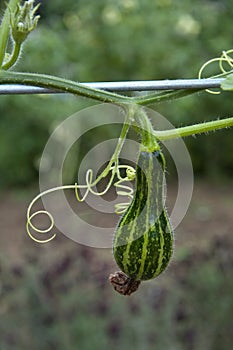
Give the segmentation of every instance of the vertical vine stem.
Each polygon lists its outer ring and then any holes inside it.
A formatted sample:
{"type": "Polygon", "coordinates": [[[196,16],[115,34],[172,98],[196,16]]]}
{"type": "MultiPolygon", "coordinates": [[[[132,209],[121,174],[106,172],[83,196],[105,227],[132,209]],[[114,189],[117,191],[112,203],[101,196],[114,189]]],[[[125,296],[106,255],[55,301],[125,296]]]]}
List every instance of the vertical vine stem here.
{"type": "Polygon", "coordinates": [[[3,64],[2,68],[6,70],[12,67],[17,61],[20,54],[21,46],[20,44],[16,43],[14,43],[13,51],[8,61],[4,64],[3,64]]]}
{"type": "Polygon", "coordinates": [[[133,121],[137,107],[136,105],[130,104],[123,104],[119,105],[124,109],[125,113],[125,119],[121,132],[120,136],[119,136],[117,145],[113,154],[108,164],[101,174],[96,179],[92,184],[93,186],[97,184],[103,177],[107,176],[113,164],[114,164],[114,168],[117,169],[118,167],[118,159],[122,148],[126,137],[130,127],[133,121]]]}
{"type": "Polygon", "coordinates": [[[147,152],[153,152],[160,149],[160,147],[156,140],[157,138],[154,134],[154,130],[152,125],[147,115],[145,110],[141,107],[136,111],[135,116],[134,118],[136,123],[135,128],[137,132],[141,135],[141,150],[143,150],[147,152]]]}
{"type": "Polygon", "coordinates": [[[10,29],[10,11],[12,12],[16,9],[17,5],[19,2],[19,0],[10,0],[5,10],[4,15],[1,22],[0,31],[0,66],[1,68],[5,57],[8,41],[10,29]]]}

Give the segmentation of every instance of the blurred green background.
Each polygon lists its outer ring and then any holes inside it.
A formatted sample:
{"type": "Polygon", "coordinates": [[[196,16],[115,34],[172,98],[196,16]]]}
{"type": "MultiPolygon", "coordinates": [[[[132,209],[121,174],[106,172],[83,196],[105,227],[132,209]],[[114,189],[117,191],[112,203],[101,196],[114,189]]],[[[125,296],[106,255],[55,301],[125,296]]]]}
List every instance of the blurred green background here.
{"type": "MultiPolygon", "coordinates": [[[[136,294],[127,299],[117,295],[107,283],[107,275],[115,270],[110,250],[98,250],[80,246],[60,235],[53,243],[41,246],[34,243],[25,235],[25,216],[27,205],[38,189],[38,170],[41,154],[49,136],[59,122],[82,108],[93,105],[93,101],[66,95],[32,96],[0,96],[0,217],[1,227],[0,250],[0,349],[67,349],[154,349],[182,350],[187,349],[231,349],[233,345],[232,336],[233,287],[231,271],[233,261],[232,250],[232,206],[233,141],[231,129],[185,139],[193,164],[195,176],[195,188],[191,206],[183,222],[176,232],[176,253],[171,268],[157,280],[146,283],[136,294]]],[[[40,9],[41,20],[37,29],[26,42],[17,70],[51,74],[80,81],[97,81],[196,78],[202,64],[232,47],[232,31],[233,1],[157,0],[92,0],[42,1],[40,9]]],[[[232,93],[212,95],[203,92],[183,99],[157,105],[156,110],[165,116],[177,127],[224,117],[232,116],[232,93]]],[[[77,149],[75,159],[69,161],[69,171],[64,180],[73,181],[77,163],[77,154],[81,157],[90,146],[90,139],[86,138],[77,149]]],[[[97,138],[116,136],[111,127],[98,132],[97,138]]],[[[207,74],[219,73],[217,66],[210,69],[207,74]]],[[[176,195],[174,187],[171,191],[169,200],[173,201],[176,195]]],[[[5,1],[0,1],[2,9],[5,1]]]]}

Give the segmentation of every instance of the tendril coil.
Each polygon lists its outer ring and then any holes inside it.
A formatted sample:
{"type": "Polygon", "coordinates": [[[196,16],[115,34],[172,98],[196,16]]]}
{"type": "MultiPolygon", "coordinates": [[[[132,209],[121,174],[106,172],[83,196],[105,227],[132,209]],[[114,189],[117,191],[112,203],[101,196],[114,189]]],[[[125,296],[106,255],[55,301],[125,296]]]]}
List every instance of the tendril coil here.
{"type": "MultiPolygon", "coordinates": [[[[198,78],[201,79],[203,76],[203,72],[206,68],[208,66],[213,63],[218,62],[218,65],[220,70],[222,74],[226,74],[233,69],[233,59],[231,56],[233,53],[233,49],[229,49],[231,50],[223,51],[220,57],[217,57],[209,60],[205,63],[203,65],[200,69],[198,74],[198,78]],[[224,67],[224,64],[227,65],[227,71],[224,67]]],[[[206,89],[206,91],[212,94],[219,94],[222,92],[218,91],[214,91],[209,89],[206,89]]]]}
{"type": "Polygon", "coordinates": [[[36,201],[40,199],[45,195],[50,194],[56,191],[68,189],[74,189],[76,198],[80,202],[84,202],[89,193],[97,196],[101,196],[105,194],[110,188],[113,184],[116,188],[117,196],[128,197],[128,201],[116,204],[115,209],[116,214],[122,214],[127,208],[132,200],[134,191],[132,187],[126,184],[130,182],[134,179],[135,175],[135,170],[132,166],[126,165],[118,165],[118,161],[114,165],[109,168],[107,172],[105,171],[95,180],[92,179],[94,177],[92,168],[87,170],[85,179],[86,183],[82,185],[76,183],[73,185],[67,185],[55,187],[45,191],[36,196],[30,204],[27,211],[27,220],[26,227],[27,233],[32,240],[38,243],[47,243],[51,241],[56,237],[56,233],[52,234],[52,236],[46,239],[38,239],[32,234],[32,230],[38,234],[45,234],[49,233],[53,229],[55,225],[55,221],[51,213],[45,210],[39,210],[31,214],[31,210],[36,201]],[[32,219],[38,215],[43,215],[43,214],[47,216],[50,222],[49,228],[42,229],[37,227],[32,223],[32,219]],[[106,177],[110,172],[111,176],[106,186],[103,191],[99,192],[93,189],[98,183],[102,178],[106,177]],[[125,169],[126,176],[122,177],[120,173],[120,169],[125,169]],[[85,189],[84,195],[80,196],[79,194],[79,190],[85,189]],[[114,182],[115,175],[117,177],[117,181],[114,182]]]}
{"type": "Polygon", "coordinates": [[[118,181],[115,182],[114,185],[116,187],[117,195],[120,196],[128,197],[128,201],[127,202],[117,203],[115,206],[115,210],[116,214],[123,214],[127,209],[131,202],[133,198],[134,191],[133,188],[128,185],[122,183],[127,183],[132,181],[135,177],[135,170],[134,168],[130,166],[125,166],[123,165],[118,167],[118,173],[117,178],[118,176],[118,181]],[[126,170],[126,175],[127,176],[123,177],[120,175],[119,168],[125,168],[126,170]]]}

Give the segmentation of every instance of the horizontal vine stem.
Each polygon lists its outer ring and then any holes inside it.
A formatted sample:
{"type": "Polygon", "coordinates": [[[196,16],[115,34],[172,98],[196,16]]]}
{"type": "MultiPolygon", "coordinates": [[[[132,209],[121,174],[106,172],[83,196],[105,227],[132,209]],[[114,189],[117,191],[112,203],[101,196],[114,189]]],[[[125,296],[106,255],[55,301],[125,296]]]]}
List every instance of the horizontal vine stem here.
{"type": "MultiPolygon", "coordinates": [[[[120,103],[133,103],[139,105],[146,105],[183,97],[204,89],[177,90],[167,91],[160,93],[151,93],[147,95],[136,97],[125,96],[103,90],[88,87],[76,82],[53,76],[33,73],[11,72],[2,70],[0,72],[0,84],[16,84],[31,85],[35,86],[55,89],[66,92],[82,96],[103,102],[119,104],[120,103]]],[[[229,127],[233,125],[233,118],[226,118],[228,119],[223,119],[184,127],[170,130],[159,131],[155,131],[154,135],[160,140],[164,140],[193,135],[223,128],[229,127]]]]}
{"type": "Polygon", "coordinates": [[[144,96],[132,98],[132,101],[137,104],[142,106],[149,105],[155,103],[159,103],[188,96],[189,95],[205,90],[205,88],[199,89],[187,89],[175,90],[167,91],[160,93],[152,93],[144,96]]]}
{"type": "Polygon", "coordinates": [[[77,95],[93,99],[98,101],[112,103],[125,103],[130,102],[128,97],[124,96],[114,93],[88,87],[73,81],[53,76],[41,74],[31,73],[18,72],[0,71],[0,84],[16,84],[31,85],[35,86],[55,89],[77,95]]]}
{"type": "Polygon", "coordinates": [[[173,99],[181,98],[199,91],[205,89],[191,89],[171,90],[165,91],[161,93],[151,93],[141,96],[136,96],[130,97],[107,91],[86,86],[77,82],[76,82],[58,77],[48,75],[32,73],[16,72],[11,72],[2,70],[0,73],[0,84],[15,84],[30,85],[40,87],[55,89],[59,91],[62,91],[93,99],[101,102],[114,103],[134,103],[140,105],[147,105],[167,101],[173,99]]]}
{"type": "Polygon", "coordinates": [[[160,140],[167,140],[176,138],[189,136],[207,132],[210,131],[231,127],[233,126],[233,117],[229,117],[231,118],[227,118],[219,120],[201,123],[179,128],[169,130],[159,131],[155,131],[154,134],[155,137],[160,140]]]}

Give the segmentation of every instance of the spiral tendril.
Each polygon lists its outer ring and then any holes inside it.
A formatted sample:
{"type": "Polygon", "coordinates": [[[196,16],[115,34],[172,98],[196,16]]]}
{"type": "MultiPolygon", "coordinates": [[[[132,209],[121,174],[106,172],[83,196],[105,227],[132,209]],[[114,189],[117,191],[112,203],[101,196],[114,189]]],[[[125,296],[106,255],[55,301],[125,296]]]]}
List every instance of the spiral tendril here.
{"type": "Polygon", "coordinates": [[[109,181],[107,185],[103,191],[101,192],[100,192],[93,190],[93,187],[97,185],[101,178],[105,177],[105,175],[102,176],[99,180],[99,181],[94,181],[93,183],[93,171],[92,169],[88,169],[86,173],[86,184],[84,185],[77,185],[79,184],[75,183],[75,192],[76,198],[79,202],[83,202],[86,198],[89,193],[91,193],[94,195],[101,196],[105,194],[109,189],[111,186],[112,185],[115,174],[115,166],[111,167],[110,166],[109,173],[111,170],[111,176],[109,181]],[[86,191],[82,197],[79,195],[78,190],[79,189],[86,189],[86,191]]]}
{"type": "MultiPolygon", "coordinates": [[[[231,71],[233,68],[233,58],[229,55],[233,53],[233,49],[229,49],[231,50],[223,51],[220,57],[218,57],[211,59],[205,63],[203,65],[200,69],[198,74],[198,78],[201,79],[203,74],[204,69],[211,64],[215,62],[218,62],[219,68],[221,72],[221,73],[226,74],[230,71],[224,68],[224,63],[226,63],[230,69],[231,71]]],[[[214,91],[209,89],[206,89],[206,91],[212,94],[219,94],[222,92],[218,91],[214,91]]]]}
{"type": "Polygon", "coordinates": [[[123,214],[126,210],[130,204],[133,198],[134,191],[133,188],[128,185],[122,183],[129,182],[131,182],[135,177],[135,170],[134,168],[130,166],[125,166],[123,165],[118,167],[118,181],[115,182],[114,185],[116,187],[117,195],[119,196],[128,197],[129,200],[127,202],[117,203],[115,206],[115,210],[116,214],[123,214]],[[126,170],[126,175],[127,176],[123,177],[120,175],[119,168],[125,168],[126,170]]]}
{"type": "Polygon", "coordinates": [[[56,234],[53,235],[49,238],[44,240],[40,240],[34,237],[31,233],[29,227],[38,233],[43,234],[49,232],[54,226],[54,220],[52,215],[47,211],[43,210],[38,210],[40,211],[35,212],[30,216],[29,217],[26,225],[27,231],[28,234],[31,239],[38,243],[47,243],[54,239],[56,236],[56,234]],[[44,214],[48,216],[51,222],[49,227],[45,229],[40,229],[36,227],[35,226],[31,221],[32,218],[40,214],[44,214]]]}
{"type": "Polygon", "coordinates": [[[27,233],[32,240],[38,243],[47,243],[54,239],[56,236],[56,234],[53,234],[50,238],[46,239],[38,239],[31,233],[31,229],[32,230],[39,234],[45,234],[51,231],[53,228],[55,224],[52,214],[45,210],[39,210],[31,214],[31,210],[34,204],[43,196],[59,190],[75,188],[75,185],[66,185],[64,186],[60,186],[52,188],[41,193],[36,196],[32,201],[28,207],[27,212],[27,216],[26,229],[27,233]],[[49,228],[41,229],[37,227],[32,223],[32,219],[36,216],[42,214],[46,215],[49,218],[50,222],[49,228]]]}
{"type": "Polygon", "coordinates": [[[26,229],[28,234],[31,239],[38,243],[48,243],[56,237],[56,234],[52,234],[51,238],[45,239],[39,239],[35,237],[31,232],[31,230],[39,234],[45,234],[51,231],[55,225],[55,222],[52,214],[45,210],[39,210],[30,215],[31,209],[35,202],[43,196],[59,190],[70,189],[74,189],[76,198],[79,202],[83,202],[86,198],[89,193],[92,193],[93,195],[100,196],[104,195],[111,187],[114,181],[114,177],[117,176],[117,181],[113,184],[117,189],[117,195],[122,196],[128,197],[130,201],[116,204],[115,209],[116,214],[122,214],[127,208],[131,201],[133,197],[133,189],[127,185],[123,185],[123,182],[129,182],[133,180],[135,176],[135,170],[132,166],[126,165],[120,165],[119,166],[117,162],[109,168],[108,173],[112,173],[111,174],[110,178],[104,190],[100,192],[94,190],[93,187],[97,185],[102,178],[106,176],[106,170],[97,178],[98,179],[93,181],[93,169],[88,169],[86,173],[86,183],[83,185],[79,185],[76,183],[73,185],[66,185],[52,188],[41,193],[35,197],[28,207],[26,229]],[[37,227],[32,223],[32,219],[36,216],[42,214],[47,215],[50,221],[49,228],[41,229],[37,227]],[[120,169],[125,169],[126,173],[126,177],[122,177],[120,173],[120,169]],[[86,190],[82,197],[79,194],[77,190],[84,189],[86,190]]]}
{"type": "MultiPolygon", "coordinates": [[[[47,243],[56,237],[56,234],[52,234],[51,238],[45,239],[37,239],[31,232],[31,230],[39,234],[45,234],[51,231],[55,224],[53,216],[47,210],[39,210],[32,214],[31,213],[31,209],[35,202],[43,196],[59,190],[74,189],[76,198],[80,202],[84,201],[89,193],[99,196],[104,195],[109,189],[113,183],[116,175],[118,180],[115,185],[118,190],[118,195],[127,196],[131,199],[133,194],[133,191],[130,186],[122,185],[123,181],[131,181],[134,177],[135,171],[133,167],[126,165],[119,165],[118,159],[126,137],[131,124],[134,119],[134,116],[138,108],[136,105],[122,105],[123,110],[125,113],[125,120],[114,152],[108,164],[101,174],[93,181],[93,169],[88,169],[86,173],[86,183],[82,185],[77,184],[54,187],[41,193],[34,198],[30,204],[27,211],[27,218],[26,229],[28,234],[31,239],[38,243],[47,243]],[[41,229],[37,227],[32,223],[32,219],[39,214],[47,215],[50,221],[49,227],[45,229],[41,229]],[[101,179],[105,178],[109,174],[111,174],[108,182],[104,190],[101,193],[93,189],[99,183],[101,179]],[[126,177],[121,177],[120,172],[121,167],[126,170],[126,177]],[[83,196],[80,196],[78,191],[83,189],[85,190],[83,196]]],[[[120,203],[116,209],[116,213],[122,213],[127,207],[128,203],[120,203]]]]}

